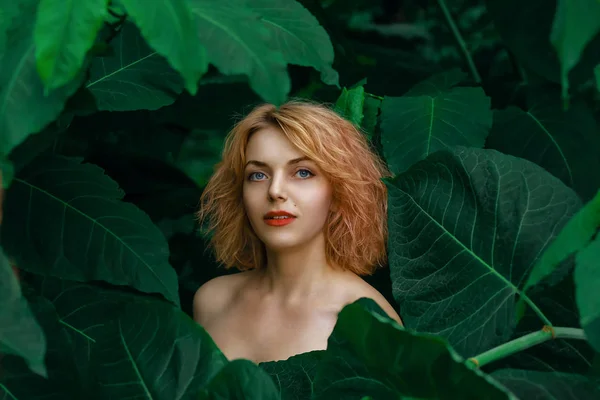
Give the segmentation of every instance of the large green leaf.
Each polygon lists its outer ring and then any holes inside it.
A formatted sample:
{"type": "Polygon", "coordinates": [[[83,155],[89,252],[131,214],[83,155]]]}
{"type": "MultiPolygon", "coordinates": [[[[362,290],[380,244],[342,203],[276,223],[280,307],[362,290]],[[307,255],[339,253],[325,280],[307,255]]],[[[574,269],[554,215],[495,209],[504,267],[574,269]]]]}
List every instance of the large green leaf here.
{"type": "Polygon", "coordinates": [[[561,81],[563,92],[563,99],[568,99],[568,91],[569,87],[568,74],[579,61],[586,46],[600,31],[600,1],[596,0],[558,0],[555,17],[550,36],[550,39],[557,53],[561,66],[561,81]]]}
{"type": "Polygon", "coordinates": [[[217,67],[221,73],[228,75],[241,74],[248,75],[250,87],[265,100],[279,105],[284,102],[290,90],[291,84],[287,71],[286,61],[281,53],[270,44],[272,32],[265,24],[260,22],[261,15],[242,3],[232,0],[222,0],[218,2],[210,0],[189,0],[196,19],[198,36],[206,48],[209,61],[217,67]]]}
{"type": "Polygon", "coordinates": [[[198,399],[205,400],[277,400],[281,398],[274,383],[267,373],[261,369],[255,364],[249,360],[241,359],[236,359],[225,365],[213,379],[208,384],[202,391],[198,399]]]}
{"type": "Polygon", "coordinates": [[[580,322],[586,334],[587,339],[596,351],[600,352],[600,297],[597,290],[600,286],[600,228],[598,228],[595,240],[576,255],[576,266],[575,273],[576,295],[577,303],[580,315],[580,322]]]}
{"type": "Polygon", "coordinates": [[[123,24],[119,33],[113,40],[114,55],[94,58],[91,65],[89,79],[85,85],[93,94],[99,110],[116,111],[129,111],[141,109],[155,110],[159,108],[173,103],[183,88],[183,81],[180,75],[170,66],[165,58],[150,48],[140,34],[136,26],[128,22],[123,24]]]}
{"type": "Polygon", "coordinates": [[[440,337],[404,330],[395,322],[372,308],[379,308],[373,300],[364,298],[344,307],[340,313],[334,330],[328,341],[328,347],[318,368],[314,383],[315,397],[319,399],[336,398],[359,398],[370,395],[376,398],[463,399],[510,399],[515,398],[494,381],[476,368],[468,364],[440,337]],[[377,396],[385,393],[386,397],[377,396]]]}
{"type": "Polygon", "coordinates": [[[186,314],[166,302],[110,289],[101,289],[91,285],[65,281],[54,278],[46,278],[35,284],[35,291],[43,296],[45,308],[36,307],[38,314],[44,316],[44,328],[51,338],[48,362],[49,379],[44,381],[32,375],[19,374],[19,365],[12,360],[6,366],[10,372],[5,381],[6,386],[17,398],[36,399],[52,399],[83,398],[91,393],[100,398],[125,398],[129,396],[158,399],[192,399],[227,362],[208,334],[186,314]]]}
{"type": "Polygon", "coordinates": [[[511,369],[503,369],[492,372],[491,376],[522,399],[549,400],[573,400],[592,399],[600,397],[600,387],[598,382],[594,382],[594,380],[577,374],[556,373],[511,369]]]}
{"type": "Polygon", "coordinates": [[[571,104],[567,111],[563,110],[558,93],[545,91],[532,94],[527,112],[512,106],[504,110],[494,111],[494,123],[490,134],[486,142],[486,148],[490,148],[534,162],[553,174],[573,189],[586,201],[593,197],[600,186],[600,159],[592,149],[600,149],[600,137],[598,133],[598,126],[591,111],[585,104],[580,102],[571,104]]]}
{"type": "Polygon", "coordinates": [[[381,142],[386,160],[394,174],[403,172],[416,162],[437,151],[457,145],[476,147],[483,147],[485,140],[492,125],[492,115],[490,99],[481,88],[463,87],[449,88],[456,83],[456,72],[451,72],[435,76],[417,85],[402,97],[384,97],[381,108],[381,142]]]}
{"type": "Polygon", "coordinates": [[[8,254],[14,257],[19,267],[41,274],[79,281],[103,280],[116,285],[128,285],[143,292],[159,293],[175,304],[179,304],[177,277],[168,261],[169,249],[164,237],[148,216],[131,204],[121,201],[123,194],[114,181],[104,174],[100,168],[91,164],[81,164],[79,160],[55,156],[44,158],[39,158],[17,174],[5,200],[5,220],[2,226],[2,241],[8,254]]]}
{"type": "Polygon", "coordinates": [[[66,84],[76,77],[83,65],[87,53],[94,43],[99,30],[108,14],[107,7],[109,0],[40,0],[34,34],[37,69],[46,88],[50,91],[66,84]]]}
{"type": "MultiPolygon", "coordinates": [[[[78,334],[59,318],[51,301],[37,295],[29,297],[29,304],[39,323],[43,329],[47,344],[47,349],[44,360],[48,374],[45,378],[32,372],[21,358],[13,356],[3,356],[0,360],[0,367],[2,371],[0,375],[0,400],[24,399],[39,400],[58,400],[84,398],[87,391],[88,395],[93,389],[88,386],[83,371],[89,364],[88,359],[82,356],[87,353],[87,348],[83,346],[78,350],[79,341],[83,336],[78,334]],[[76,333],[73,337],[70,333],[76,333]]],[[[72,304],[77,308],[82,304],[72,304]]]]}
{"type": "Polygon", "coordinates": [[[590,244],[590,242],[600,229],[600,190],[595,197],[582,208],[573,216],[539,259],[532,269],[524,286],[523,291],[536,284],[549,275],[565,260],[571,255],[582,250],[590,244]]]}
{"type": "Polygon", "coordinates": [[[0,354],[13,354],[23,357],[31,370],[40,375],[47,376],[46,367],[44,363],[44,359],[46,352],[46,340],[43,332],[31,312],[26,299],[22,295],[20,285],[9,262],[0,250],[0,354]]]}
{"type": "Polygon", "coordinates": [[[260,21],[267,26],[271,33],[270,47],[282,53],[286,62],[297,65],[313,67],[321,72],[321,79],[326,83],[332,85],[338,85],[339,78],[338,74],[332,67],[334,60],[334,49],[327,32],[319,23],[317,19],[299,2],[295,0],[249,0],[245,3],[260,15],[260,21]]]}
{"type": "Polygon", "coordinates": [[[92,350],[92,356],[102,398],[133,398],[137,397],[156,399],[193,399],[228,362],[204,329],[183,312],[166,303],[155,301],[150,302],[126,305],[124,310],[120,312],[111,335],[103,335],[92,350]]]}
{"type": "MultiPolygon", "coordinates": [[[[63,109],[66,101],[77,89],[84,77],[82,72],[68,84],[45,95],[44,85],[37,72],[33,31],[37,7],[39,0],[24,0],[19,3],[19,11],[6,34],[7,38],[6,47],[11,50],[0,53],[0,156],[6,155],[30,134],[38,132],[57,117],[63,109]]],[[[12,0],[2,0],[0,8],[4,8],[4,2],[12,2],[12,0]]]]}
{"type": "Polygon", "coordinates": [[[305,353],[294,356],[282,361],[268,362],[259,364],[260,367],[268,373],[276,384],[280,396],[282,400],[303,400],[311,398],[312,394],[312,387],[318,364],[324,355],[325,351],[320,350],[305,353]]]}
{"type": "Polygon", "coordinates": [[[163,0],[159,1],[135,0],[119,0],[126,12],[140,30],[149,45],[168,60],[171,66],[183,76],[186,88],[192,95],[196,94],[199,79],[208,69],[208,61],[206,55],[206,51],[197,35],[196,29],[188,0],[163,0]]]}
{"type": "MultiPolygon", "coordinates": [[[[405,173],[386,181],[389,191],[390,264],[394,298],[400,306],[403,319],[406,325],[419,331],[439,334],[447,338],[455,349],[465,356],[473,356],[505,341],[513,331],[516,320],[514,311],[516,294],[522,296],[529,306],[536,307],[522,291],[522,286],[530,270],[554,238],[581,205],[578,196],[559,180],[533,163],[491,150],[458,147],[451,151],[441,151],[414,165],[405,173]]],[[[537,309],[540,319],[546,317],[537,309]]]]}

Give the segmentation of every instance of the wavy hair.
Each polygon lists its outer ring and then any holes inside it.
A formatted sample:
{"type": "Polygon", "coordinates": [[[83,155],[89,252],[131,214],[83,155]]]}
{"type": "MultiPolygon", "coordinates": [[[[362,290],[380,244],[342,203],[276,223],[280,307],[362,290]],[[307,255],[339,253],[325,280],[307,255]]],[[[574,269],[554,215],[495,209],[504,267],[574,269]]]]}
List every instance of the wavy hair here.
{"type": "Polygon", "coordinates": [[[258,105],[246,116],[236,123],[225,139],[221,161],[216,164],[214,171],[200,198],[200,207],[197,214],[201,226],[205,226],[205,217],[210,217],[206,227],[212,234],[208,248],[214,248],[216,260],[224,265],[226,269],[234,267],[241,271],[264,267],[266,263],[266,248],[251,227],[244,209],[242,195],[246,147],[250,137],[255,132],[266,127],[277,127],[297,149],[316,163],[332,185],[334,209],[328,215],[325,233],[327,262],[362,276],[374,273],[378,266],[385,266],[387,259],[386,249],[388,233],[387,222],[387,188],[380,178],[393,176],[385,163],[373,150],[365,135],[352,124],[325,105],[309,101],[292,100],[278,107],[271,104],[258,105]]]}

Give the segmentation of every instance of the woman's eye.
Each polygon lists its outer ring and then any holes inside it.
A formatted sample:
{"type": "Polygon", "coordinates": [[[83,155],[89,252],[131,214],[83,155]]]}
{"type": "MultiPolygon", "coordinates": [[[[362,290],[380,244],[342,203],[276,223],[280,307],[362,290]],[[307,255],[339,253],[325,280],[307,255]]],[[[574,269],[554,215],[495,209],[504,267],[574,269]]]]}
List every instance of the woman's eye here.
{"type": "Polygon", "coordinates": [[[253,180],[252,178],[255,174],[264,175],[263,173],[259,172],[255,172],[251,173],[248,177],[249,180],[253,180]]]}
{"type": "MultiPolygon", "coordinates": [[[[306,169],[300,169],[302,170],[298,170],[297,173],[304,172],[309,173],[307,174],[313,175],[312,172],[306,169]]],[[[308,176],[302,176],[300,177],[308,178],[308,176]]]]}

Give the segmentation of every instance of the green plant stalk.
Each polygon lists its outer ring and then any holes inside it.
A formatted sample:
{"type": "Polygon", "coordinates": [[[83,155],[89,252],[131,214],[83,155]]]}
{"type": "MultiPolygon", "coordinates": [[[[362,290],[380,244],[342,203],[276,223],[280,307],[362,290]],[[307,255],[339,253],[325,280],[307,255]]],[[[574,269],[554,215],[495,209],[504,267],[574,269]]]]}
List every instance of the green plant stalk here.
{"type": "Polygon", "coordinates": [[[480,84],[482,81],[474,62],[469,51],[466,46],[466,44],[447,7],[444,0],[437,0],[437,1],[452,32],[461,49],[466,60],[472,75],[476,83],[480,84]]]}
{"type": "Polygon", "coordinates": [[[583,330],[578,328],[562,327],[553,327],[545,326],[541,330],[534,332],[513,340],[491,349],[477,356],[470,358],[469,361],[480,367],[524,350],[552,339],[572,339],[587,340],[583,330]]]}

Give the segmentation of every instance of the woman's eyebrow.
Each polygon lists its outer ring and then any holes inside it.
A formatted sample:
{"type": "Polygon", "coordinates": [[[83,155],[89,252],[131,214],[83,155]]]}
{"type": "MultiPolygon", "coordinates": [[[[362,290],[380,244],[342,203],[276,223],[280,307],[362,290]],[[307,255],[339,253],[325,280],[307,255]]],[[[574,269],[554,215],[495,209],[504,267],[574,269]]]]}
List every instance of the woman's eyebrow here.
{"type": "MultiPolygon", "coordinates": [[[[306,156],[305,156],[297,158],[293,159],[292,159],[288,161],[287,165],[290,165],[298,163],[302,161],[309,160],[310,162],[310,158],[306,156]]],[[[255,160],[250,160],[246,163],[246,167],[251,164],[262,167],[268,167],[268,164],[264,162],[255,160]]]]}

